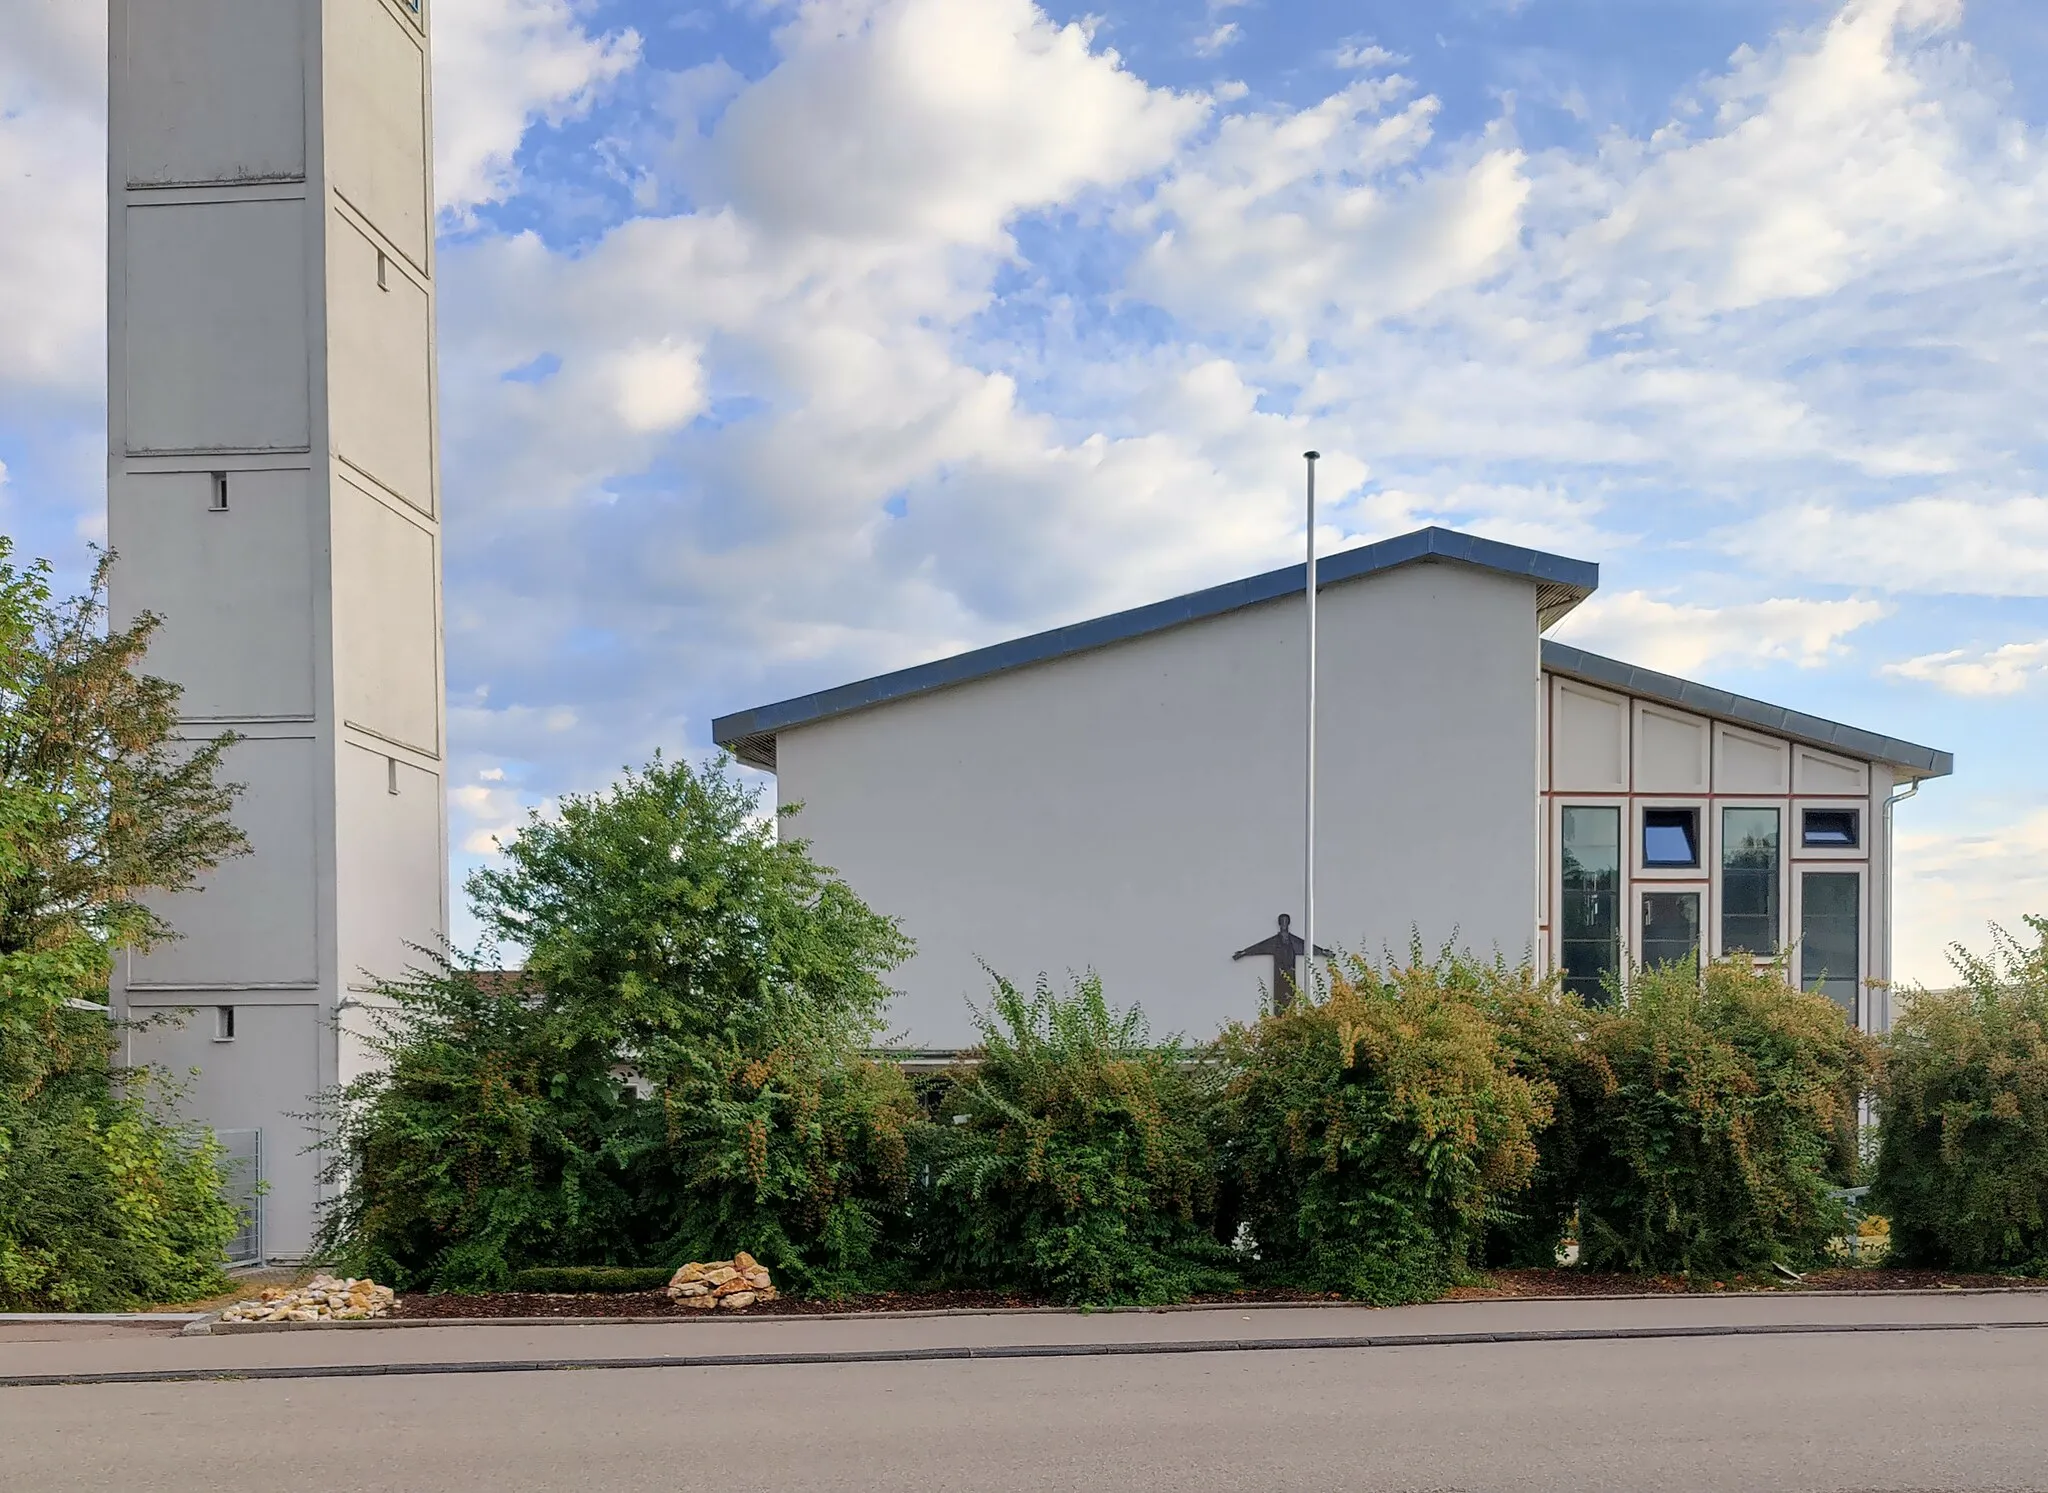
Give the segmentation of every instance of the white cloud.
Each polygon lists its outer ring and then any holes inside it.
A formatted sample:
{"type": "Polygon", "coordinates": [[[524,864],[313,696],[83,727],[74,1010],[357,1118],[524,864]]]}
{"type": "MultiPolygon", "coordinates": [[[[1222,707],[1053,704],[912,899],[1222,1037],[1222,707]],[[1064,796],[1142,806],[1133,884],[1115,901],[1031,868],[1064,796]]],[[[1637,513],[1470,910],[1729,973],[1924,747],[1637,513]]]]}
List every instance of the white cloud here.
{"type": "Polygon", "coordinates": [[[771,234],[814,233],[855,241],[935,241],[995,248],[1011,215],[1154,170],[1207,112],[1206,99],[1150,88],[1122,67],[1116,53],[1096,50],[1082,24],[1056,25],[1028,0],[811,0],[777,36],[783,54],[777,68],[734,100],[715,129],[707,165],[710,180],[742,215],[771,234]]]}
{"type": "Polygon", "coordinates": [[[1888,609],[1881,603],[1863,599],[1825,600],[1782,598],[1719,607],[1669,602],[1637,590],[1611,594],[1597,593],[1560,623],[1552,635],[1566,642],[1679,676],[1696,676],[1719,664],[1746,666],[1788,661],[1802,668],[1819,667],[1843,652],[1845,636],[1884,617],[1888,609]]]}
{"type": "Polygon", "coordinates": [[[495,854],[498,843],[511,840],[526,818],[526,809],[517,792],[502,785],[503,774],[500,770],[494,779],[489,772],[478,774],[479,782],[454,786],[448,794],[450,812],[456,823],[453,837],[463,852],[480,857],[495,854]]]}
{"type": "Polygon", "coordinates": [[[105,98],[106,6],[51,0],[0,0],[0,179],[0,379],[0,389],[55,397],[67,403],[94,403],[104,376],[105,98]]]}
{"type": "Polygon", "coordinates": [[[1514,244],[1528,193],[1519,150],[1486,147],[1449,166],[1417,171],[1440,106],[1433,97],[1403,101],[1410,88],[1400,79],[1365,79],[1310,107],[1226,117],[1211,140],[1176,164],[1148,202],[1128,213],[1126,222],[1150,241],[1132,276],[1132,288],[1198,326],[1220,329],[1265,322],[1285,332],[1312,333],[1329,322],[1366,324],[1414,310],[1443,292],[1483,277],[1514,244]]]}
{"type": "Polygon", "coordinates": [[[1192,45],[1196,54],[1205,58],[1219,55],[1242,38],[1240,23],[1226,22],[1197,38],[1192,45]]]}
{"type": "Polygon", "coordinates": [[[434,55],[436,192],[443,207],[460,211],[503,198],[518,189],[514,157],[529,125],[541,120],[556,124],[585,114],[604,90],[639,63],[641,38],[630,28],[593,36],[579,19],[573,0],[436,0],[432,13],[434,55]]]}
{"type": "Polygon", "coordinates": [[[1603,213],[1570,236],[1570,248],[1630,279],[1615,288],[1638,299],[1641,310],[1683,319],[1790,298],[1816,298],[1933,240],[1964,244],[1977,256],[2012,249],[2032,235],[2042,204],[2041,165],[2031,152],[2006,149],[1975,97],[1956,89],[1943,53],[1919,50],[1929,37],[1959,22],[1962,5],[1921,0],[1852,0],[1812,32],[1789,32],[1760,50],[1741,49],[1729,73],[1712,81],[1699,101],[1711,128],[1699,135],[1680,117],[1645,141],[1613,140],[1602,154],[1613,185],[1586,184],[1612,194],[1603,213]]]}
{"type": "Polygon", "coordinates": [[[798,501],[815,514],[838,498],[859,508],[846,522],[863,529],[887,493],[945,462],[1000,455],[1018,441],[1013,381],[957,362],[947,331],[984,305],[1006,225],[1017,213],[1157,167],[1208,107],[1202,99],[1146,88],[1074,26],[1059,28],[1014,0],[805,8],[780,34],[782,64],[738,96],[689,170],[730,194],[692,213],[627,222],[575,257],[552,253],[528,235],[449,253],[446,359],[489,375],[451,380],[451,429],[528,502],[563,502],[645,462],[656,447],[638,437],[667,429],[703,408],[702,350],[712,340],[744,388],[770,405],[781,430],[729,475],[783,515],[798,501]],[[560,359],[560,371],[540,383],[502,384],[495,378],[544,354],[560,359]],[[661,347],[660,378],[649,381],[646,347],[661,347]],[[641,364],[619,365],[634,347],[641,364]]]}
{"type": "Polygon", "coordinates": [[[2021,915],[2048,910],[2048,810],[2017,802],[1984,806],[1973,821],[1947,814],[1937,797],[1945,784],[1930,784],[1921,797],[1898,810],[1894,952],[1898,980],[1937,988],[1954,982],[1954,973],[1946,954],[1954,941],[1982,954],[1989,946],[1989,924],[2019,930],[2021,915]]]}
{"type": "Polygon", "coordinates": [[[1602,526],[1608,502],[1601,493],[1575,493],[1560,485],[1463,482],[1431,494],[1392,484],[1339,505],[1339,512],[1355,532],[1370,537],[1392,535],[1435,523],[1506,542],[1593,558],[1610,555],[1628,541],[1602,526]]]}
{"type": "Polygon", "coordinates": [[[1965,696],[1997,696],[2018,694],[2048,672],[2048,638],[2039,641],[2012,643],[1988,650],[1959,649],[1922,655],[1885,665],[1883,673],[1930,683],[1948,693],[1965,696]]]}
{"type": "Polygon", "coordinates": [[[600,376],[612,386],[611,395],[617,414],[627,429],[637,434],[668,430],[687,422],[705,408],[705,390],[698,349],[663,343],[625,348],[600,363],[600,376]]]}
{"type": "Polygon", "coordinates": [[[1882,587],[1893,591],[1998,596],[2048,596],[2048,498],[2026,495],[1981,500],[1955,496],[1928,496],[1859,509],[1826,504],[1803,504],[1771,512],[1724,533],[1721,540],[1731,554],[1763,569],[1837,583],[1882,587]]]}
{"type": "Polygon", "coordinates": [[[1331,56],[1334,66],[1349,70],[1371,70],[1395,67],[1408,62],[1409,58],[1366,40],[1354,38],[1343,42],[1331,56]]]}

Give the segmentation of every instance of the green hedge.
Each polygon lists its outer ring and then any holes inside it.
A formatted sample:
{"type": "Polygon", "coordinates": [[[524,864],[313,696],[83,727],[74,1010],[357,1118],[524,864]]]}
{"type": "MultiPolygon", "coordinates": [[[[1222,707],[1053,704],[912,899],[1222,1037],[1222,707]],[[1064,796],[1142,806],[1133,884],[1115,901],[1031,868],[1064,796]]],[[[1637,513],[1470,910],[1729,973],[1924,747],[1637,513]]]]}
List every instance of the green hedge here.
{"type": "Polygon", "coordinates": [[[1214,1169],[1205,1150],[1204,1112],[1214,1089],[1207,1072],[1174,1042],[1153,1043],[1140,1011],[1112,1011],[1097,979],[1089,975],[1059,995],[1041,978],[1030,997],[998,978],[973,1065],[958,1070],[937,1105],[938,1124],[924,1130],[926,1192],[920,1203],[923,1264],[939,1280],[961,1285],[1021,1291],[1064,1302],[1154,1304],[1236,1284],[1227,1253],[1216,1237],[1214,1169]]]}
{"type": "Polygon", "coordinates": [[[1526,1187],[1538,1158],[1533,1138],[1552,1113],[1548,1081],[1519,1072],[1475,995],[1477,968],[1449,958],[1431,967],[1419,960],[1383,972],[1358,959],[1332,971],[1328,991],[1225,1033],[1218,1049],[1228,1080],[1218,1111],[1219,1161],[1237,1191],[1237,1208],[1263,1280],[1385,1303],[1428,1299],[1468,1274],[1497,1201],[1526,1187]]]}
{"type": "Polygon", "coordinates": [[[1710,963],[1702,974],[1678,965],[1636,973],[1618,1002],[1583,1012],[1588,1056],[1607,1071],[1594,1083],[1567,1075],[1564,1084],[1578,1083],[1577,1195],[1581,1263],[1593,1268],[1651,1272],[1723,1272],[1821,1261],[1846,1221],[1830,1190],[1855,1179],[1857,1106],[1873,1072],[1877,1050],[1828,999],[1788,988],[1780,971],[1735,958],[1710,963]]]}
{"type": "Polygon", "coordinates": [[[1742,961],[1636,973],[1607,1006],[1588,1006],[1523,968],[1417,955],[1394,967],[1346,959],[1323,991],[1195,1049],[1153,1040],[1139,1011],[1112,1008],[1092,976],[1057,994],[1042,979],[1028,996],[999,979],[973,1062],[949,1076],[924,1112],[898,1068],[797,1043],[760,1052],[706,1042],[675,1063],[654,1099],[635,1099],[573,1009],[447,970],[401,989],[389,1067],[342,1134],[375,1183],[358,1182],[336,1224],[358,1249],[349,1264],[409,1289],[542,1289],[527,1282],[661,1281],[671,1263],[753,1251],[795,1292],[824,1296],[934,1285],[1006,1290],[1064,1302],[1159,1303],[1245,1284],[1283,1286],[1386,1302],[1428,1299],[1487,1263],[1549,1264],[1573,1227],[1587,1266],[1634,1271],[1719,1273],[1820,1259],[1843,1222],[1829,1189],[1851,1178],[1857,1098],[1869,1081],[1874,1048],[1830,1004],[1742,961]]]}
{"type": "MultiPolygon", "coordinates": [[[[225,1289],[224,1252],[240,1221],[224,1198],[222,1153],[209,1132],[190,1132],[166,1120],[144,1097],[169,1098],[146,1072],[129,1072],[124,1090],[114,1090],[102,1065],[50,1083],[28,1104],[0,1089],[0,1311],[118,1311],[203,1297],[225,1289]]],[[[101,1041],[109,1027],[104,1018],[85,1013],[80,1019],[97,1024],[101,1041]]]]}
{"type": "Polygon", "coordinates": [[[1537,1159],[1527,1186],[1518,1192],[1498,1194],[1489,1201],[1484,1248],[1485,1263],[1494,1267],[1555,1267],[1561,1245],[1575,1228],[1586,1159],[1602,1129],[1610,1124],[1615,1085],[1612,1065],[1590,1038],[1590,1010],[1576,997],[1564,992],[1556,979],[1539,977],[1530,966],[1444,961],[1444,977],[1478,1006],[1494,1029],[1510,1068],[1539,1087],[1549,1100],[1549,1120],[1535,1136],[1537,1159]]]}
{"type": "Polygon", "coordinates": [[[2048,919],[2029,917],[2032,947],[1998,931],[1988,958],[1957,951],[1955,958],[1962,982],[1955,990],[1913,993],[1896,1021],[1880,1092],[1880,1141],[1871,1202],[1890,1219],[1892,1256],[1899,1263],[1965,1270],[2048,1274],[2048,919]]]}

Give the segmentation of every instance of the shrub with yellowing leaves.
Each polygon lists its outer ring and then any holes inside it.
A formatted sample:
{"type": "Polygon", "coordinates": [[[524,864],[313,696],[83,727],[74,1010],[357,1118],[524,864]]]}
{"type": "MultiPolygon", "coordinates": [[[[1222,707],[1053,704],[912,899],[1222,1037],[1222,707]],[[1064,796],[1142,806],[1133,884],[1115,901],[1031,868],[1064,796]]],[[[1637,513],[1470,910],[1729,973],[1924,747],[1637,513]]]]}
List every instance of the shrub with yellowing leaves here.
{"type": "Polygon", "coordinates": [[[1779,969],[1739,956],[1712,962],[1701,972],[1679,963],[1635,972],[1617,1002],[1583,1009],[1586,1049],[1611,1075],[1611,1088],[1585,1107],[1576,1181],[1582,1262],[1592,1267],[1647,1272],[1719,1272],[1820,1261],[1847,1222],[1831,1190],[1854,1179],[1858,1103],[1873,1074],[1877,1048],[1825,997],[1792,989],[1779,969]]]}
{"type": "Polygon", "coordinates": [[[1474,993],[1482,968],[1451,958],[1428,964],[1418,955],[1407,965],[1383,969],[1353,957],[1332,968],[1328,987],[1250,1025],[1228,1027],[1217,1048],[1227,1077],[1218,1119],[1221,1166],[1264,1279],[1384,1303],[1432,1298],[1471,1270],[1491,1212],[1529,1182],[1537,1161],[1536,1136],[1551,1117],[1550,1085],[1520,1073],[1474,993]]]}
{"type": "Polygon", "coordinates": [[[1954,957],[1963,982],[1953,990],[1913,993],[1890,1036],[1880,1107],[1880,1143],[1872,1201],[1890,1216],[1894,1261],[1953,1269],[2048,1273],[2048,918],[2029,917],[2032,947],[1999,930],[1989,957],[1957,951],[1954,957]]]}

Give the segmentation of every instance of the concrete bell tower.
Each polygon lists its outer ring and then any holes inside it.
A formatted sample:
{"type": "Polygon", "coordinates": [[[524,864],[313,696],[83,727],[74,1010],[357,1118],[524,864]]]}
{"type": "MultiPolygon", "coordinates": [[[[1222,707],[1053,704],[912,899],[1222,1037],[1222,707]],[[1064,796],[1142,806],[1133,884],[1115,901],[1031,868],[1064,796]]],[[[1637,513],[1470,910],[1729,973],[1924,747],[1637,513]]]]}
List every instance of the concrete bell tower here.
{"type": "Polygon", "coordinates": [[[318,1092],[359,1072],[365,1055],[348,1030],[368,972],[395,976],[446,929],[446,849],[428,0],[110,0],[109,275],[109,520],[116,622],[148,609],[164,618],[147,667],[182,684],[188,734],[240,733],[227,771],[246,787],[237,816],[254,850],[162,909],[183,937],[116,971],[115,1010],[135,1018],[186,1006],[196,1015],[134,1036],[130,1060],[196,1070],[183,1110],[261,1158],[261,1254],[289,1259],[309,1248],[321,1199],[307,1115],[318,1092]]]}

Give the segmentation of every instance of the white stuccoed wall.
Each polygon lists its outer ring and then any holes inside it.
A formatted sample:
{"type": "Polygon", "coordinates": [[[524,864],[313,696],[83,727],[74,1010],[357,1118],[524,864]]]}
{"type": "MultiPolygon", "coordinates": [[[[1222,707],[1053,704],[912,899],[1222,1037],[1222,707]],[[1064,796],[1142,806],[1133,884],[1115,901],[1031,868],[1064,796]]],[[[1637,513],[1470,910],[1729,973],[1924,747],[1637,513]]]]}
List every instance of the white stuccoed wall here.
{"type": "Polygon", "coordinates": [[[393,975],[447,927],[428,36],[414,0],[110,0],[109,517],[117,624],[147,609],[165,619],[148,667],[183,684],[187,733],[240,732],[228,771],[249,786],[238,817],[255,850],[164,910],[184,937],[116,972],[116,1009],[135,1016],[199,1007],[183,1029],[138,1033],[130,1058],[199,1072],[186,1112],[219,1128],[263,1130],[266,1251],[288,1257],[308,1247],[320,1198],[304,1120],[316,1093],[362,1068],[361,1045],[337,1032],[336,1011],[365,984],[363,970],[393,975]],[[214,1042],[214,1006],[237,1008],[235,1041],[214,1042]],[[210,510],[217,472],[227,475],[228,510],[210,510]]]}
{"type": "MultiPolygon", "coordinates": [[[[977,955],[1024,987],[1039,973],[1096,968],[1115,1004],[1142,1003],[1157,1031],[1206,1037],[1227,1020],[1255,1015],[1269,960],[1231,961],[1231,952],[1269,936],[1281,911],[1301,921],[1303,606],[1295,597],[779,733],[778,798],[805,805],[783,833],[808,838],[874,907],[902,918],[920,952],[891,979],[903,992],[890,1012],[895,1037],[923,1047],[962,1047],[975,1039],[966,1001],[987,991],[977,955]]],[[[1453,936],[1480,953],[1529,954],[1535,929],[1539,663],[1534,585],[1451,562],[1415,564],[1324,589],[1320,608],[1318,942],[1341,948],[1405,947],[1413,926],[1433,945],[1453,936]]]]}

